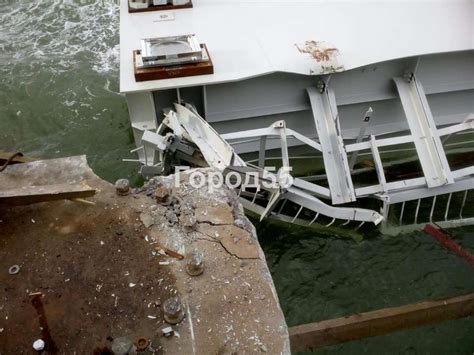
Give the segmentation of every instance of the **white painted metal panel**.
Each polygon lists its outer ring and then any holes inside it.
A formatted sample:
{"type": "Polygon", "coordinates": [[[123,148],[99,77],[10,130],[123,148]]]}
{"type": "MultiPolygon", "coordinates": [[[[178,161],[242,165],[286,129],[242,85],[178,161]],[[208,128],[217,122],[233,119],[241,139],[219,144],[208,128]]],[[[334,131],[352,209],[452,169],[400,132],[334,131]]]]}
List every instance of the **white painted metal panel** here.
{"type": "MultiPolygon", "coordinates": [[[[156,130],[157,127],[156,122],[156,113],[152,93],[145,92],[143,93],[131,93],[126,95],[127,104],[133,131],[136,147],[142,147],[141,141],[143,133],[147,130],[156,130]]],[[[142,150],[137,151],[140,161],[149,164],[153,164],[155,151],[148,147],[144,147],[146,151],[142,150]]]]}
{"type": "Polygon", "coordinates": [[[161,12],[152,12],[128,14],[127,0],[121,0],[120,35],[121,92],[146,91],[235,81],[275,72],[289,72],[309,75],[323,69],[324,64],[315,60],[309,55],[300,53],[295,45],[307,41],[322,41],[337,48],[340,53],[339,61],[346,70],[369,64],[393,59],[419,55],[472,49],[472,0],[407,1],[401,2],[385,1],[321,1],[317,0],[287,1],[248,0],[239,2],[226,0],[193,0],[194,8],[171,11],[168,21],[159,21],[161,12]],[[199,39],[207,44],[215,67],[215,74],[209,75],[136,83],[133,74],[132,51],[140,48],[140,38],[196,33],[199,39]]]}
{"type": "Polygon", "coordinates": [[[184,106],[177,104],[175,106],[178,120],[185,129],[195,144],[198,145],[204,157],[211,167],[223,170],[230,165],[233,154],[233,150],[219,135],[212,127],[199,116],[184,106]]]}

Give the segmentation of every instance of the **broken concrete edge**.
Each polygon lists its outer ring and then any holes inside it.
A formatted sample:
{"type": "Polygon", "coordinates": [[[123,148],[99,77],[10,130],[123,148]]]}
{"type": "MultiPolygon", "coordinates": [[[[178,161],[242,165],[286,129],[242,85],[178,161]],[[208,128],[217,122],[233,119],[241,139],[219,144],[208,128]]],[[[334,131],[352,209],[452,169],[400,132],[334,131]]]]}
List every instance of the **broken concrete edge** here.
{"type": "Polygon", "coordinates": [[[74,185],[79,185],[85,188],[90,186],[89,181],[93,180],[102,182],[107,183],[94,173],[88,164],[86,155],[80,155],[72,157],[38,160],[25,163],[12,165],[5,170],[0,177],[2,184],[2,189],[14,189],[21,185],[19,178],[24,178],[25,186],[41,186],[65,184],[74,185]]]}
{"type": "MultiPolygon", "coordinates": [[[[153,178],[134,193],[143,193],[154,198],[154,205],[145,207],[139,218],[148,232],[147,238],[153,243],[158,243],[174,250],[177,255],[187,254],[187,249],[193,251],[195,247],[213,250],[209,246],[219,244],[224,252],[214,249],[213,255],[205,254],[204,261],[208,270],[211,258],[222,260],[222,256],[227,255],[226,268],[230,268],[232,261],[238,260],[242,263],[252,262],[257,264],[259,283],[267,285],[274,301],[271,305],[279,315],[272,321],[281,322],[277,332],[281,338],[280,347],[270,349],[285,354],[290,354],[290,345],[288,335],[288,331],[275,287],[266,260],[265,255],[259,244],[255,227],[245,215],[243,207],[234,191],[225,186],[209,191],[207,185],[197,188],[193,187],[189,180],[195,170],[207,176],[212,176],[213,169],[191,169],[178,177],[174,175],[153,178]]],[[[179,258],[175,257],[170,266],[178,282],[189,285],[190,283],[199,284],[182,272],[184,267],[176,266],[179,258]]],[[[219,275],[226,274],[223,270],[216,270],[217,277],[212,275],[209,284],[219,279],[219,275]]],[[[265,352],[267,347],[262,343],[259,350],[265,352]]],[[[264,307],[255,312],[270,311],[264,307]]],[[[248,282],[238,279],[249,286],[254,280],[248,282]]],[[[165,250],[161,250],[162,254],[171,255],[165,250]]],[[[216,269],[223,268],[217,262],[216,269]]],[[[184,295],[185,303],[188,295],[184,295]]],[[[261,294],[262,300],[266,297],[261,294]]]]}
{"type": "MultiPolygon", "coordinates": [[[[272,293],[280,312],[283,314],[283,312],[277,291],[272,277],[269,269],[266,257],[259,243],[256,228],[246,216],[244,209],[242,205],[239,201],[239,199],[235,191],[228,189],[228,191],[233,197],[233,202],[234,212],[238,214],[245,223],[245,226],[249,229],[247,229],[255,240],[258,246],[260,253],[260,258],[264,263],[267,271],[264,275],[266,278],[268,283],[271,287],[272,293]]],[[[290,341],[289,339],[284,345],[284,350],[283,348],[282,354],[291,354],[290,341]]],[[[285,322],[285,329],[283,330],[284,336],[289,337],[289,332],[287,326],[285,322]]]]}
{"type": "Polygon", "coordinates": [[[90,180],[103,181],[88,167],[86,156],[76,156],[74,157],[61,158],[46,160],[40,160],[7,166],[7,168],[1,172],[0,179],[0,205],[27,205],[50,201],[67,200],[71,200],[88,203],[84,199],[92,197],[99,191],[90,187],[88,181],[90,180]]]}

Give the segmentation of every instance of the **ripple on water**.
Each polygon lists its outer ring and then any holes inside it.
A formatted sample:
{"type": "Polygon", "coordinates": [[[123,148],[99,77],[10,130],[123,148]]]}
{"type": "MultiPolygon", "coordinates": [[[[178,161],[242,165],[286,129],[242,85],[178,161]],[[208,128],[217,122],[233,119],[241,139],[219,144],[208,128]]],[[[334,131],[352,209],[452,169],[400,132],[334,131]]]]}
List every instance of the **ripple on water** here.
{"type": "Polygon", "coordinates": [[[119,9],[118,2],[109,0],[93,1],[70,0],[56,1],[41,0],[32,2],[8,0],[0,3],[0,69],[3,77],[0,83],[0,134],[1,150],[22,151],[34,156],[51,157],[80,154],[87,154],[92,167],[103,177],[112,180],[122,176],[136,178],[137,166],[122,163],[121,158],[133,158],[129,151],[132,147],[130,136],[128,115],[124,98],[119,93],[119,9]]]}

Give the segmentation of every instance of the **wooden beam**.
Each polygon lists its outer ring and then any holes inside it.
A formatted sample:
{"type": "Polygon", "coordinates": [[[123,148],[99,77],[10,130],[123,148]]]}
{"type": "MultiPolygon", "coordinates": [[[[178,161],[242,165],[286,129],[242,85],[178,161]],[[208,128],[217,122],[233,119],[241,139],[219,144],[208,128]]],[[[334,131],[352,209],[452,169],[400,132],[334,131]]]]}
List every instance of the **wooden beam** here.
{"type": "Polygon", "coordinates": [[[444,321],[466,317],[474,315],[474,293],[457,297],[439,300],[428,301],[396,307],[383,309],[316,323],[302,325],[290,328],[289,332],[292,352],[310,351],[317,348],[364,338],[382,335],[397,331],[438,323],[444,321]]]}
{"type": "Polygon", "coordinates": [[[28,186],[6,190],[0,190],[0,204],[17,205],[25,205],[42,202],[67,199],[80,199],[94,196],[97,191],[85,184],[54,184],[56,185],[32,186],[28,186]]]}

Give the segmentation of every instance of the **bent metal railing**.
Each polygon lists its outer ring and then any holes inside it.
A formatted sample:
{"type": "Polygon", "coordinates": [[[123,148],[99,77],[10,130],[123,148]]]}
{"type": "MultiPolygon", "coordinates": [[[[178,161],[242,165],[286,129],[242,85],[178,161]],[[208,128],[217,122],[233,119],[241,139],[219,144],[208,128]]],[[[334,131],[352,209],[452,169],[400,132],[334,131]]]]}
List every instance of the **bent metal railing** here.
{"type": "Polygon", "coordinates": [[[321,105],[312,111],[326,117],[315,119],[317,127],[328,123],[331,136],[324,140],[316,141],[286,127],[285,121],[278,121],[268,127],[219,135],[200,117],[192,106],[175,104],[176,110],[169,112],[156,132],[146,131],[142,138],[142,149],[147,152],[154,151],[153,164],[145,166],[143,173],[165,172],[170,161],[165,158],[171,155],[197,166],[211,166],[225,173],[252,174],[254,188],[249,189],[244,186],[237,186],[236,190],[245,208],[264,218],[272,218],[308,226],[318,225],[328,227],[348,227],[353,221],[356,229],[368,222],[378,225],[382,222],[382,228],[391,231],[396,227],[400,230],[420,227],[425,222],[440,222],[448,226],[473,223],[473,218],[463,216],[469,191],[474,189],[474,165],[451,171],[442,145],[450,136],[474,129],[474,115],[470,114],[463,122],[439,129],[435,126],[420,84],[412,79],[406,83],[396,80],[410,127],[411,134],[385,138],[364,134],[372,109],[368,110],[358,138],[355,143],[345,144],[342,138],[333,93],[324,87],[321,91],[309,90],[313,105],[321,105]],[[385,147],[414,143],[423,171],[421,177],[389,182],[386,177],[380,153],[385,147]],[[332,178],[327,175],[328,187],[290,175],[291,170],[288,143],[289,138],[300,145],[306,145],[323,156],[326,171],[332,171],[332,178]],[[372,157],[378,183],[360,187],[354,186],[351,176],[358,153],[368,151],[372,157]],[[250,139],[260,141],[257,165],[246,163],[237,155],[232,147],[250,139]],[[281,169],[277,174],[264,169],[267,158],[267,143],[269,139],[276,139],[281,152],[281,169]],[[459,216],[453,218],[451,211],[453,196],[461,194],[459,216]],[[420,207],[430,200],[428,220],[421,220],[420,207]],[[361,208],[359,202],[368,200],[378,201],[378,208],[361,208]],[[415,202],[412,222],[406,218],[409,203],[415,202]],[[391,221],[388,214],[392,210],[400,214],[396,222],[391,221]],[[334,159],[332,155],[336,151],[344,155],[343,159],[334,159]],[[277,183],[269,187],[264,182],[269,179],[277,183]],[[444,211],[440,217],[436,213],[441,207],[444,211]],[[448,196],[442,207],[441,196],[448,196]],[[429,163],[430,159],[436,160],[432,167],[429,163]],[[432,139],[434,143],[424,142],[432,139]]]}

